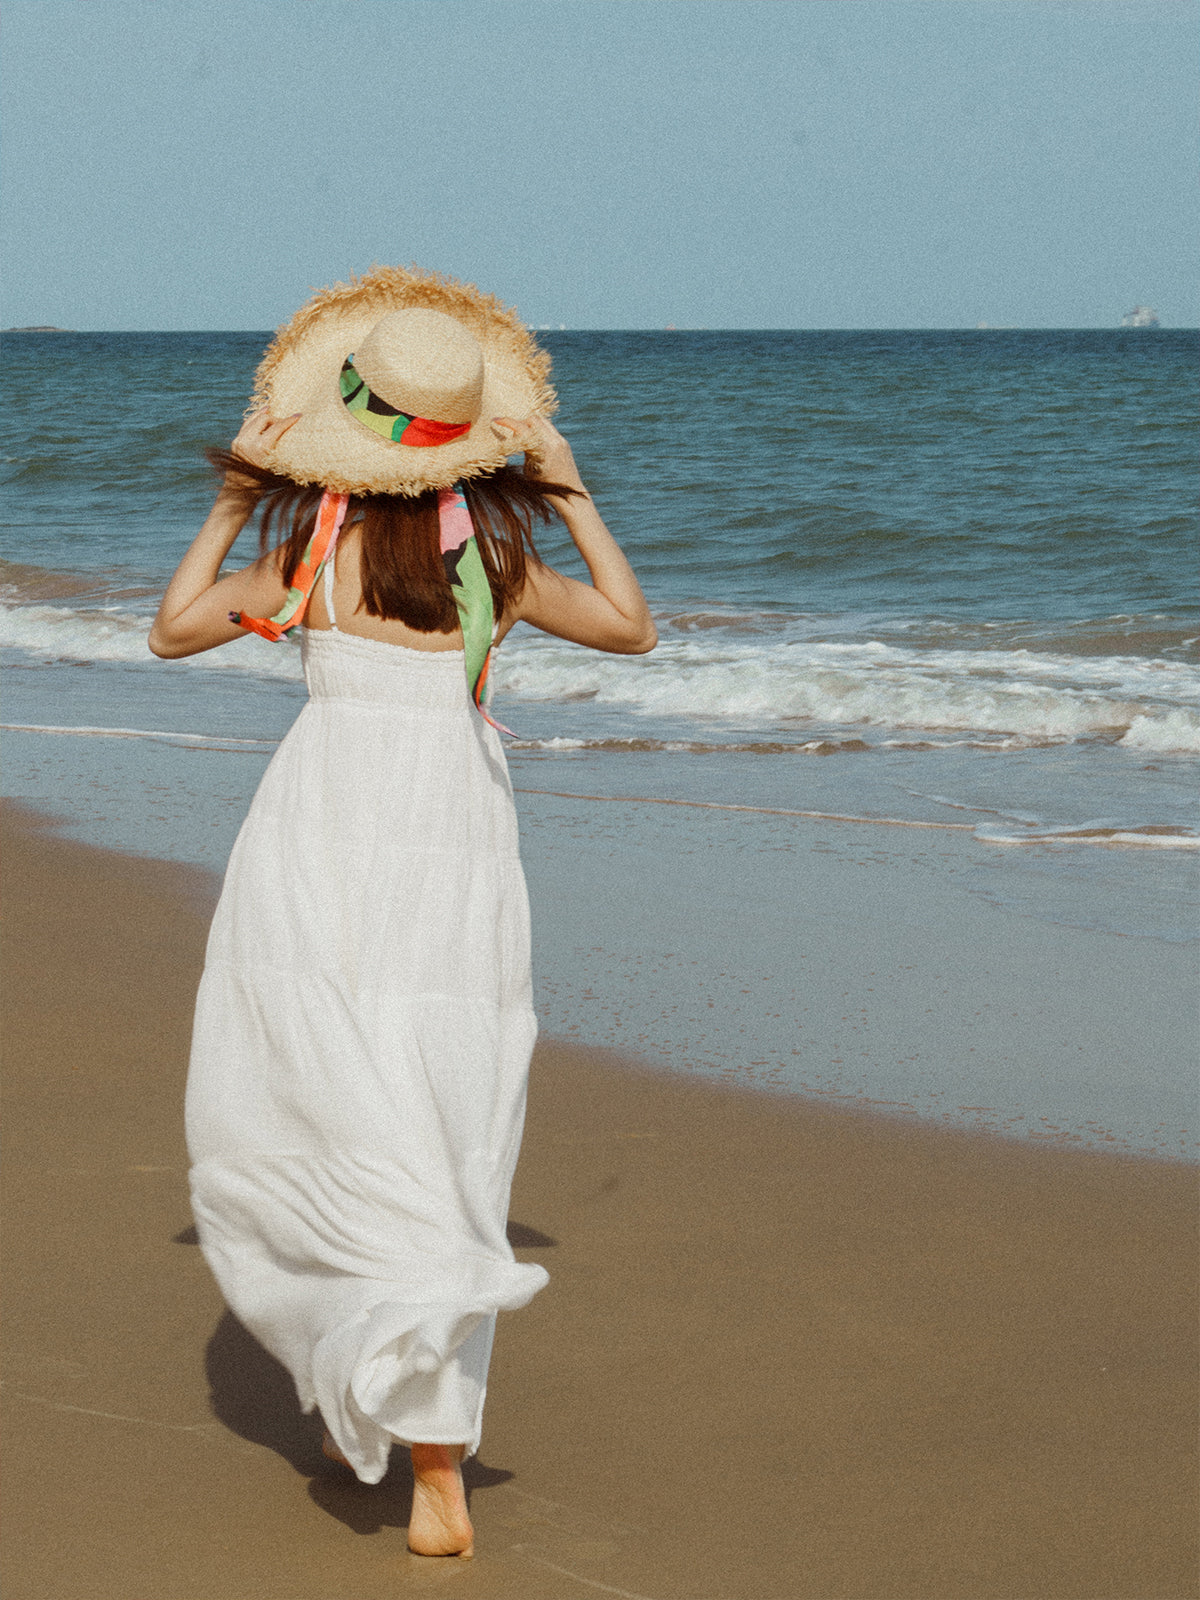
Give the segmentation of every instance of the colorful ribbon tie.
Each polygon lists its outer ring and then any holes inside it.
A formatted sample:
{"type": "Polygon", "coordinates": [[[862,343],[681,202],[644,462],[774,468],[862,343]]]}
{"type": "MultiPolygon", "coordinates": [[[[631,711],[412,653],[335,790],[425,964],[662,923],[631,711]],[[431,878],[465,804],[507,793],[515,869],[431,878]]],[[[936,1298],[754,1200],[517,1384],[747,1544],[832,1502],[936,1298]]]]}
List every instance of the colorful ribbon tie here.
{"type": "MultiPolygon", "coordinates": [[[[512,736],[512,731],[492,718],[486,704],[495,627],[494,600],[461,484],[438,492],[440,550],[462,628],[467,684],[472,701],[490,726],[512,736]]],[[[229,612],[230,621],[272,642],[279,642],[304,616],[320,573],[333,554],[348,508],[349,496],[326,490],[321,501],[314,532],[297,567],[283,607],[272,618],[254,618],[240,612],[229,612]]]]}
{"type": "Polygon", "coordinates": [[[511,736],[513,731],[491,718],[486,702],[495,627],[494,604],[491,588],[479,549],[474,527],[461,484],[449,489],[440,490],[438,495],[440,546],[444,565],[459,614],[463,638],[467,680],[474,703],[490,725],[511,736]]]}
{"type": "Polygon", "coordinates": [[[271,642],[280,642],[290,628],[298,624],[303,618],[316,582],[326,562],[332,554],[345,517],[349,501],[348,495],[326,491],[322,498],[313,534],[296,569],[283,607],[270,619],[252,618],[241,612],[229,612],[231,622],[256,633],[271,642]]]}
{"type": "Polygon", "coordinates": [[[470,431],[471,423],[448,423],[405,414],[373,392],[354,366],[352,354],[343,364],[339,380],[341,396],[346,409],[360,422],[384,439],[413,447],[436,447],[461,437],[470,431]]]}

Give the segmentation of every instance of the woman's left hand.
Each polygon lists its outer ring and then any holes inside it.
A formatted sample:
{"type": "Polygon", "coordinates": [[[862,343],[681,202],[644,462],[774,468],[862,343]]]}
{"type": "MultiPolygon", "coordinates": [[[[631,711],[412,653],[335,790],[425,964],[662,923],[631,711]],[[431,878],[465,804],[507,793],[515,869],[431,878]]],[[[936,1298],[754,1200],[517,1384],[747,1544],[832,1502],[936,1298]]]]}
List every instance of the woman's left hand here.
{"type": "MultiPolygon", "coordinates": [[[[265,410],[251,414],[245,419],[231,446],[232,452],[255,465],[269,469],[271,455],[286,431],[299,419],[300,413],[279,420],[273,419],[265,410]]],[[[240,492],[258,492],[260,487],[257,483],[234,472],[228,472],[225,479],[225,487],[240,492]]]]}
{"type": "MultiPolygon", "coordinates": [[[[240,637],[245,631],[232,619],[234,615],[269,616],[281,606],[287,592],[275,554],[264,555],[243,571],[221,576],[221,566],[264,491],[263,483],[236,468],[229,470],[212,509],[168,586],[149,636],[150,649],[157,655],[174,659],[210,649],[240,637]]],[[[233,442],[232,451],[249,463],[269,469],[270,454],[300,414],[275,421],[264,410],[247,417],[233,442]]]]}

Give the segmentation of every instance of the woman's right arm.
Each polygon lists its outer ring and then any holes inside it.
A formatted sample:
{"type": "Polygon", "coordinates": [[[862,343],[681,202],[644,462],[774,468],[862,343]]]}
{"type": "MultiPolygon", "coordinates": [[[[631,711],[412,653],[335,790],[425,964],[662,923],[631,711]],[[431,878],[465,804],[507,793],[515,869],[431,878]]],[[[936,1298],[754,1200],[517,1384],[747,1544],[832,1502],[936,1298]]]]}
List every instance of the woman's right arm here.
{"type": "MultiPolygon", "coordinates": [[[[567,440],[545,419],[533,418],[544,443],[536,475],[579,491],[576,495],[550,498],[590,572],[591,585],[564,575],[547,566],[529,562],[524,592],[512,620],[523,620],[547,633],[609,653],[640,654],[654,649],[658,634],[640,585],[621,548],[605,524],[583,484],[567,440]]],[[[495,419],[501,427],[515,427],[508,419],[495,419]]]]}
{"type": "MultiPolygon", "coordinates": [[[[224,482],[213,507],[168,585],[149,635],[148,644],[155,656],[177,658],[195,654],[245,636],[246,630],[230,620],[230,612],[244,612],[253,616],[270,616],[282,606],[287,594],[274,553],[262,557],[243,571],[220,577],[220,568],[256,507],[260,492],[257,485],[230,472],[224,482]]],[[[261,414],[247,420],[234,443],[234,450],[251,462],[267,455],[294,419],[275,422],[261,414]]]]}

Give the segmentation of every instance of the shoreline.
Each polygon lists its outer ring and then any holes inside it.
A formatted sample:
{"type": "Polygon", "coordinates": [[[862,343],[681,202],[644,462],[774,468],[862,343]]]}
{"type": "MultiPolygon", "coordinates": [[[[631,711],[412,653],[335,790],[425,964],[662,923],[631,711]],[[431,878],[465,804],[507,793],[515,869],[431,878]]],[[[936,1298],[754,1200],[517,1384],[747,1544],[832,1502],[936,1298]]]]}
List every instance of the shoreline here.
{"type": "MultiPolygon", "coordinates": [[[[536,788],[513,775],[533,917],[535,1002],[544,1038],[607,1050],[683,1081],[718,1081],[811,1104],[845,1105],[894,1119],[1059,1147],[1118,1151],[1160,1160],[1200,1161],[1200,1109],[1193,1084],[1195,944],[1117,935],[1086,924],[1092,900],[1071,904],[1072,885],[960,832],[896,829],[748,806],[697,804],[536,788]],[[1065,923],[1048,914],[1047,896],[1065,892],[1065,923]]],[[[20,748],[11,751],[7,785],[25,796],[2,801],[33,826],[141,859],[178,860],[197,876],[197,894],[211,913],[228,853],[267,758],[106,740],[52,740],[22,784],[20,748]]],[[[1146,851],[1112,860],[1113,894],[1141,879],[1146,851]]]]}
{"type": "MultiPolygon", "coordinates": [[[[1193,1536],[1197,1171],[1184,1163],[1025,1143],[640,1068],[610,1053],[549,1042],[538,1047],[509,1230],[516,1250],[550,1269],[551,1287],[499,1325],[481,1455],[468,1469],[479,1556],[454,1576],[464,1597],[566,1600],[606,1589],[648,1600],[1117,1600],[1191,1600],[1197,1592],[1193,1536]]],[[[285,1376],[224,1310],[190,1233],[181,1097],[191,1010],[211,902],[208,872],[77,844],[4,806],[7,959],[7,1428],[11,1461],[5,1595],[18,1600],[83,1591],[93,1600],[245,1600],[382,1600],[449,1575],[403,1552],[409,1480],[400,1460],[379,1487],[357,1486],[319,1457],[319,1425],[299,1416],[285,1376]]]]}

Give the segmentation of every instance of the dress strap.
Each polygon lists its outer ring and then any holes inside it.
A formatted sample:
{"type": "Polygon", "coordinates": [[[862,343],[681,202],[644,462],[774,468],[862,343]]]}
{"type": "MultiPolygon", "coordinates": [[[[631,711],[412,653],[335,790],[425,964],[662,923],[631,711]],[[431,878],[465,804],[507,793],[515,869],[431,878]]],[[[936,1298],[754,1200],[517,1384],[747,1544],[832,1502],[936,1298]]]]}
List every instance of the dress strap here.
{"type": "Polygon", "coordinates": [[[331,548],[326,558],[324,566],[324,597],[331,630],[338,631],[337,627],[334,604],[334,589],[336,565],[336,546],[331,548]]]}

